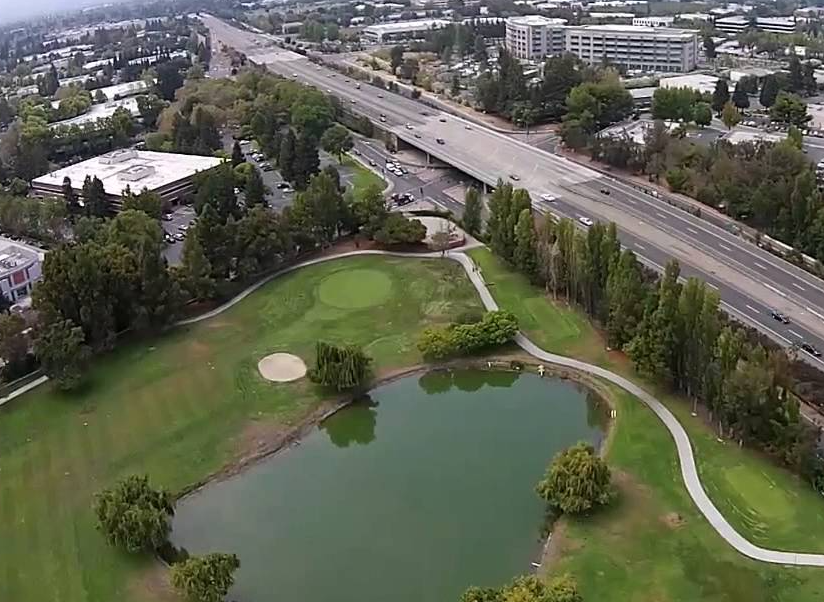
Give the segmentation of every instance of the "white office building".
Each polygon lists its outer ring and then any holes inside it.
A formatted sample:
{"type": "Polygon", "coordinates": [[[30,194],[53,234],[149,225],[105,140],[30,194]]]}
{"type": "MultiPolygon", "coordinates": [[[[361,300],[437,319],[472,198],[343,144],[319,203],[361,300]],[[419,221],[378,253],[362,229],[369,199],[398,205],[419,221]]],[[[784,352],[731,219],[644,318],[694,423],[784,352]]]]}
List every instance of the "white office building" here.
{"type": "Polygon", "coordinates": [[[670,16],[648,16],[646,17],[634,17],[632,20],[632,26],[653,27],[671,27],[674,22],[674,17],[670,16]]]}
{"type": "Polygon", "coordinates": [[[32,191],[39,196],[61,196],[64,181],[68,178],[76,195],[82,199],[82,187],[86,177],[98,177],[102,182],[106,196],[115,209],[119,208],[124,191],[127,187],[135,194],[145,189],[157,193],[166,204],[175,203],[193,193],[193,179],[197,173],[204,172],[216,167],[222,163],[222,159],[216,157],[121,149],[66,167],[36,178],[32,182],[32,191]]]}
{"type": "Polygon", "coordinates": [[[507,50],[519,59],[528,60],[539,60],[549,55],[563,54],[565,47],[565,19],[556,19],[535,15],[515,17],[506,19],[506,26],[505,43],[507,50]]]}
{"type": "Polygon", "coordinates": [[[714,24],[716,29],[729,33],[736,33],[741,32],[749,28],[771,33],[794,33],[796,28],[796,22],[794,17],[760,17],[752,19],[750,17],[741,15],[735,15],[716,19],[714,24]]]}
{"type": "Polygon", "coordinates": [[[453,22],[442,19],[418,19],[420,20],[402,21],[391,23],[384,23],[367,26],[363,29],[362,34],[364,41],[376,43],[383,43],[389,41],[395,40],[425,37],[428,32],[445,27],[453,22]]]}
{"type": "Polygon", "coordinates": [[[698,54],[697,32],[691,30],[606,24],[598,25],[575,26],[566,28],[565,50],[591,65],[596,65],[608,62],[633,70],[648,72],[689,72],[695,68],[698,54]]]}

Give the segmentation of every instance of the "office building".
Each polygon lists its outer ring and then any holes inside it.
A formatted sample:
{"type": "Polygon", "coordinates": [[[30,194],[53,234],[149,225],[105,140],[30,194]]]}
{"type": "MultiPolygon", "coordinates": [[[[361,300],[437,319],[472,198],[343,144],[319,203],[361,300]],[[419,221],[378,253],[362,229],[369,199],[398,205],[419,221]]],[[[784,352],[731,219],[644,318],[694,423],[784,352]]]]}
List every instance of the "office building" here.
{"type": "Polygon", "coordinates": [[[790,34],[795,32],[796,24],[794,17],[763,17],[751,18],[747,16],[739,15],[717,18],[714,25],[717,30],[729,33],[738,33],[750,28],[771,33],[786,33],[790,34]]]}
{"type": "Polygon", "coordinates": [[[564,53],[565,43],[565,19],[553,19],[535,15],[515,17],[506,19],[506,26],[505,43],[507,50],[520,60],[540,60],[549,55],[556,55],[564,53]]]}
{"type": "Polygon", "coordinates": [[[646,17],[634,17],[632,20],[632,26],[653,27],[671,27],[674,22],[674,17],[670,16],[648,16],[646,17]]]}
{"type": "Polygon", "coordinates": [[[123,149],[102,155],[55,171],[32,180],[32,191],[42,196],[61,196],[64,179],[68,178],[77,196],[82,200],[82,187],[86,176],[97,177],[102,181],[106,195],[115,209],[119,209],[124,190],[128,187],[135,194],[145,189],[157,193],[166,204],[176,203],[193,192],[193,178],[196,174],[217,167],[223,160],[215,157],[123,149]]]}
{"type": "Polygon", "coordinates": [[[430,31],[448,26],[452,22],[444,19],[418,19],[420,20],[400,21],[392,23],[384,23],[367,26],[363,29],[362,34],[364,41],[375,43],[382,43],[395,40],[418,38],[422,38],[430,31]]]}
{"type": "Polygon", "coordinates": [[[606,25],[567,26],[565,50],[591,65],[598,65],[606,62],[621,66],[629,70],[648,72],[687,72],[695,69],[698,53],[697,32],[690,30],[671,28],[657,28],[628,25],[606,25]]]}

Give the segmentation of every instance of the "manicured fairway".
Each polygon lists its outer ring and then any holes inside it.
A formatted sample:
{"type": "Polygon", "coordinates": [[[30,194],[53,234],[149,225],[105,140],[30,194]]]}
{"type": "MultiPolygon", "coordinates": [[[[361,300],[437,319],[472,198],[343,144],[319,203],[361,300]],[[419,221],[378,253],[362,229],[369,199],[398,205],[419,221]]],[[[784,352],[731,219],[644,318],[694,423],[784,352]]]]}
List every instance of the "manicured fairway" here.
{"type": "MultiPolygon", "coordinates": [[[[801,602],[824,599],[824,570],[775,567],[743,559],[715,534],[693,505],[682,484],[673,442],[664,426],[638,402],[618,392],[618,418],[608,455],[610,463],[623,471],[620,504],[592,520],[567,523],[566,551],[557,565],[577,574],[587,600],[609,599],[647,602],[699,600],[703,601],[778,600],[801,602]]],[[[707,425],[689,415],[689,405],[664,393],[636,376],[623,356],[605,351],[603,342],[585,319],[575,311],[553,304],[543,293],[497,260],[484,248],[469,252],[478,263],[499,305],[517,314],[528,336],[548,350],[579,357],[636,379],[669,405],[691,436],[702,477],[711,498],[743,535],[762,545],[783,549],[823,552],[824,548],[824,500],[793,475],[757,455],[729,443],[719,443],[707,425]],[[571,323],[578,332],[571,336],[571,323]]]]}
{"type": "Polygon", "coordinates": [[[415,335],[428,323],[447,321],[465,311],[481,307],[474,290],[458,265],[447,261],[366,257],[334,261],[301,270],[267,285],[230,310],[210,320],[173,331],[144,343],[131,343],[105,358],[99,358],[86,392],[71,396],[58,395],[47,385],[0,409],[0,602],[144,602],[160,599],[147,564],[113,552],[95,531],[90,508],[92,494],[122,475],[146,471],[155,482],[176,491],[214,472],[248,446],[249,436],[289,425],[309,413],[321,400],[314,387],[304,381],[285,386],[265,382],[256,371],[259,358],[274,351],[289,351],[311,362],[315,340],[363,344],[374,358],[377,371],[419,363],[415,335]]]}

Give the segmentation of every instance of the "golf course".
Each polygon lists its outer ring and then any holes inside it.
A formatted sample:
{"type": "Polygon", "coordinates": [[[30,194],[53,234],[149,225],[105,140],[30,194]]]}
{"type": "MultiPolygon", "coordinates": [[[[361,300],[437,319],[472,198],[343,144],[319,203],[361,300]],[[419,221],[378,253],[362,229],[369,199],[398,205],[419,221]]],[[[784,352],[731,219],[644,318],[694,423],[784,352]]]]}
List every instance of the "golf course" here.
{"type": "MultiPolygon", "coordinates": [[[[462,267],[451,260],[374,257],[345,258],[307,267],[274,280],[212,319],[170,330],[163,337],[125,342],[114,352],[97,360],[84,390],[62,395],[47,384],[0,408],[0,600],[63,600],[72,602],[176,600],[166,584],[165,570],[153,561],[134,559],[108,546],[95,528],[90,505],[93,494],[128,474],[147,473],[154,483],[177,493],[256,454],[262,442],[276,440],[336,402],[305,380],[279,385],[261,378],[257,362],[275,351],[289,352],[310,364],[316,340],[361,345],[374,360],[374,372],[379,379],[423,363],[414,342],[425,326],[448,322],[467,312],[480,312],[482,305],[462,267]]],[[[541,571],[569,571],[575,576],[585,600],[809,602],[824,599],[824,570],[766,565],[741,557],[716,534],[691,502],[681,479],[674,445],[668,431],[648,409],[622,390],[603,385],[616,414],[604,453],[615,474],[619,492],[617,502],[605,511],[580,520],[561,519],[554,532],[541,571]]],[[[824,501],[803,482],[760,455],[719,439],[684,403],[636,376],[624,356],[606,351],[604,342],[580,312],[554,302],[481,248],[469,253],[480,266],[498,304],[517,315],[522,331],[545,350],[582,359],[633,379],[668,405],[690,435],[702,480],[711,498],[740,533],[758,545],[796,551],[824,552],[824,501]]]]}

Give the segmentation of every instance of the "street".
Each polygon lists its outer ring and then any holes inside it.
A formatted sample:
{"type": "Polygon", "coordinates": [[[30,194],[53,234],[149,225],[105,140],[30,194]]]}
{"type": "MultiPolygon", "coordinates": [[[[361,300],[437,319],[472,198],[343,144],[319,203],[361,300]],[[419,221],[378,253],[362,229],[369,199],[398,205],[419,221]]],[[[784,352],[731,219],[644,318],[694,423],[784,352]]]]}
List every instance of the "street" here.
{"type": "MultiPolygon", "coordinates": [[[[205,19],[213,34],[225,43],[247,53],[249,59],[287,77],[313,85],[349,103],[354,110],[377,121],[384,114],[385,126],[405,144],[420,150],[491,186],[501,177],[527,189],[535,200],[546,193],[558,198],[551,211],[561,216],[616,222],[623,246],[633,249],[642,261],[659,268],[671,259],[678,259],[684,275],[696,275],[718,289],[726,309],[735,317],[761,330],[782,344],[789,345],[803,340],[824,349],[824,287],[819,279],[739,237],[719,225],[668,205],[665,201],[576,162],[526,144],[521,136],[513,137],[455,115],[440,112],[408,98],[360,82],[358,87],[350,78],[309,61],[304,57],[275,47],[262,47],[254,42],[258,36],[231,27],[214,18],[205,19]],[[792,317],[792,328],[775,323],[768,310],[775,308],[792,317]]],[[[808,360],[824,368],[822,361],[809,355],[808,360]]]]}

